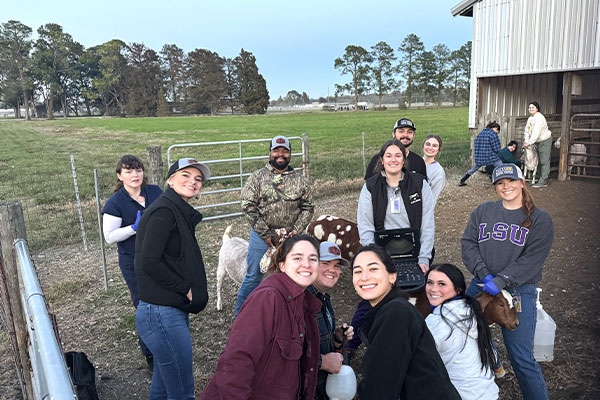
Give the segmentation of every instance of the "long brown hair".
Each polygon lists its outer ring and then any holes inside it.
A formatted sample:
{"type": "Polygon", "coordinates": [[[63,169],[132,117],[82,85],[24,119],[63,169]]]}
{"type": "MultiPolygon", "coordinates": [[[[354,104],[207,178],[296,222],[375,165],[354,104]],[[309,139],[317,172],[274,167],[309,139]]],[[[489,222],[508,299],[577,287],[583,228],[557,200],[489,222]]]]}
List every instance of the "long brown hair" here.
{"type": "MultiPolygon", "coordinates": [[[[116,167],[116,173],[120,174],[123,168],[128,169],[142,169],[144,172],[144,166],[142,161],[138,157],[131,155],[123,155],[119,160],[116,167]]],[[[117,178],[117,181],[113,187],[113,193],[114,193],[123,187],[123,182],[117,178]]],[[[144,175],[142,183],[142,187],[147,184],[147,178],[145,174],[144,175]]]]}
{"type": "Polygon", "coordinates": [[[524,227],[529,228],[532,222],[531,220],[531,216],[535,209],[535,205],[531,196],[527,189],[525,184],[523,184],[522,191],[522,206],[524,211],[527,216],[521,225],[524,227]]]}

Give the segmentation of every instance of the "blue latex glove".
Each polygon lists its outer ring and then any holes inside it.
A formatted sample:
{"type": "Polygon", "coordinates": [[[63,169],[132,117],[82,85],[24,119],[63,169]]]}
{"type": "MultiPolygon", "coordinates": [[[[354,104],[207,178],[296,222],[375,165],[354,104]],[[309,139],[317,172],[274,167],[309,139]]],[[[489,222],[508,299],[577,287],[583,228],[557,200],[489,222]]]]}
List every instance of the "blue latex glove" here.
{"type": "Polygon", "coordinates": [[[485,283],[482,289],[484,291],[489,294],[493,296],[497,295],[500,291],[496,286],[492,280],[490,280],[486,283],[485,283]]]}
{"type": "Polygon", "coordinates": [[[491,281],[494,277],[493,275],[489,274],[487,276],[482,279],[482,283],[485,284],[491,281]]]}
{"type": "Polygon", "coordinates": [[[139,210],[138,209],[135,222],[131,225],[131,228],[135,231],[137,231],[137,229],[140,219],[141,215],[141,211],[139,210]]]}

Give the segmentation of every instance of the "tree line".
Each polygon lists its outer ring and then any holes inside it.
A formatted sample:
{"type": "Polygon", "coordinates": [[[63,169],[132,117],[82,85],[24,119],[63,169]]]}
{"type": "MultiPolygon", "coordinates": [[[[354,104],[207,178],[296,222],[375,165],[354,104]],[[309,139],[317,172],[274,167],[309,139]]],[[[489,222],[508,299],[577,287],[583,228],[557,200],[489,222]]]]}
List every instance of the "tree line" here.
{"type": "Polygon", "coordinates": [[[49,23],[39,27],[37,40],[31,40],[32,29],[18,21],[11,20],[0,24],[0,102],[15,109],[16,117],[20,118],[20,107],[24,109],[26,120],[32,115],[52,119],[55,111],[61,111],[64,116],[86,114],[145,116],[165,116],[175,112],[194,114],[206,113],[215,114],[224,110],[252,114],[264,114],[270,102],[265,80],[259,72],[254,54],[243,49],[235,58],[227,58],[207,49],[195,49],[187,54],[175,44],[165,44],[158,53],[141,43],[125,43],[117,38],[88,49],[76,41],[57,24],[49,23]]]}
{"type": "Polygon", "coordinates": [[[353,96],[356,110],[359,95],[373,94],[377,96],[381,108],[383,96],[394,94],[400,105],[410,106],[417,98],[424,102],[435,102],[440,106],[445,99],[451,100],[454,106],[468,101],[471,58],[471,40],[453,52],[444,44],[438,44],[428,51],[418,36],[412,33],[405,37],[398,49],[398,58],[388,43],[381,41],[367,50],[361,46],[349,45],[345,48],[345,53],[334,61],[334,66],[341,74],[350,76],[350,82],[343,84],[336,84],[336,97],[347,93],[353,96]]]}

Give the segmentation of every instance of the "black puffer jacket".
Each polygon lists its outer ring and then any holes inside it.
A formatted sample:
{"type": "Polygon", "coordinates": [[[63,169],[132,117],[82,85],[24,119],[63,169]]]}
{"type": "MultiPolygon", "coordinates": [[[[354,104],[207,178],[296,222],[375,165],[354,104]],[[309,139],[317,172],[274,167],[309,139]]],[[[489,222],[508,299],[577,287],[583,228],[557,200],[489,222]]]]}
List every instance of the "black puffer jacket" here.
{"type": "Polygon", "coordinates": [[[143,213],[137,228],[134,264],[140,299],[148,303],[176,307],[186,312],[197,313],[205,309],[208,299],[206,275],[202,257],[195,235],[195,226],[202,220],[202,215],[186,202],[173,190],[169,188],[143,213]],[[187,300],[186,294],[192,289],[192,301],[187,300]]]}

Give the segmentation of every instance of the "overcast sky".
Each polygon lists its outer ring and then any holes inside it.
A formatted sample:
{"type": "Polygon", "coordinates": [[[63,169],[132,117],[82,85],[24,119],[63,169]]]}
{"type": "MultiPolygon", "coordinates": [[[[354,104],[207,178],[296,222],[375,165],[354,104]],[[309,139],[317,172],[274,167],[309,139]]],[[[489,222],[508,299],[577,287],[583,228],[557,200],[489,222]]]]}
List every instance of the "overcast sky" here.
{"type": "Polygon", "coordinates": [[[271,99],[283,96],[290,90],[305,91],[312,98],[333,94],[335,83],[343,84],[349,81],[349,76],[341,76],[333,66],[335,58],[342,56],[347,45],[360,45],[368,50],[379,41],[386,41],[396,51],[404,37],[410,33],[418,34],[428,50],[438,43],[444,43],[453,51],[471,39],[471,17],[451,17],[450,10],[460,0],[376,0],[372,1],[344,0],[225,0],[215,1],[193,0],[55,0],[29,0],[25,1],[3,1],[0,10],[0,23],[15,19],[31,27],[35,32],[39,26],[48,23],[57,23],[77,41],[87,47],[98,45],[112,39],[120,39],[127,43],[141,42],[158,52],[166,42],[176,44],[187,53],[197,48],[209,49],[224,57],[236,57],[242,48],[254,54],[260,71],[266,80],[271,99]]]}

